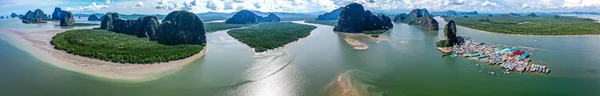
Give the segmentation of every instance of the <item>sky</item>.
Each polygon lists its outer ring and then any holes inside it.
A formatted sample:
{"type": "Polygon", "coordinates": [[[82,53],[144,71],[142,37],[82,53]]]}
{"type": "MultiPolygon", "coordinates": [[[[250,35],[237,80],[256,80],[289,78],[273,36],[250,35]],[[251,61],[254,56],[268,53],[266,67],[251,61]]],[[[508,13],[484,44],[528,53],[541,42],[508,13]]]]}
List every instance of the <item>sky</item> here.
{"type": "Polygon", "coordinates": [[[196,13],[215,12],[235,12],[243,9],[254,10],[265,12],[295,12],[299,13],[314,12],[330,11],[351,3],[360,3],[367,9],[372,10],[395,11],[399,13],[411,10],[417,8],[425,8],[431,11],[443,11],[447,10],[466,11],[473,11],[495,13],[522,12],[566,12],[575,11],[600,12],[600,0],[0,0],[0,14],[9,14],[13,12],[23,14],[29,10],[42,9],[46,14],[50,14],[56,6],[74,13],[94,13],[117,12],[124,14],[167,14],[170,12],[178,10],[184,10],[196,13]]]}

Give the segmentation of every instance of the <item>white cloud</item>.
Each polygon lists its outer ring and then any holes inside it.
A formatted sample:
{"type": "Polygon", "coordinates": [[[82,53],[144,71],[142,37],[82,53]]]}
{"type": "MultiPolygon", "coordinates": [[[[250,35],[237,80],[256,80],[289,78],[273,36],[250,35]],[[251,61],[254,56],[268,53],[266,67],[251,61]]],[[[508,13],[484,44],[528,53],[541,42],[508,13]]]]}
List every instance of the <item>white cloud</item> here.
{"type": "Polygon", "coordinates": [[[145,4],[143,2],[139,2],[135,5],[138,6],[143,6],[145,4]]]}
{"type": "Polygon", "coordinates": [[[488,7],[502,7],[502,6],[495,2],[493,2],[486,0],[485,2],[481,3],[481,6],[488,7]]]}
{"type": "Polygon", "coordinates": [[[105,3],[106,4],[111,4],[111,1],[110,0],[106,0],[105,3]]]}
{"type": "Polygon", "coordinates": [[[564,0],[562,7],[569,8],[593,8],[597,9],[600,8],[600,0],[564,0]]]}
{"type": "Polygon", "coordinates": [[[91,2],[93,3],[85,7],[80,7],[81,10],[86,11],[90,11],[92,12],[97,11],[101,9],[105,9],[109,7],[108,6],[104,4],[98,4],[95,2],[91,2]]]}
{"type": "Polygon", "coordinates": [[[461,5],[465,3],[467,1],[463,0],[444,0],[444,5],[461,5]]]}

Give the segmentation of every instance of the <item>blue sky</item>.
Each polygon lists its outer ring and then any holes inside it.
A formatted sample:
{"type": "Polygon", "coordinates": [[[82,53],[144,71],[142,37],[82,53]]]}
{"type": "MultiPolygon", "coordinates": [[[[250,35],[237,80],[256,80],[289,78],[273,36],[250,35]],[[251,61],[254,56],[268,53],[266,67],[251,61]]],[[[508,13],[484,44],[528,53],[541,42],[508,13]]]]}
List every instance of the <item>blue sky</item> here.
{"type": "Polygon", "coordinates": [[[9,14],[13,12],[22,14],[29,10],[40,9],[44,10],[47,14],[52,12],[54,7],[60,7],[66,10],[76,13],[94,13],[117,12],[125,14],[166,14],[169,12],[177,10],[185,10],[197,13],[202,13],[211,11],[216,12],[233,12],[244,9],[257,10],[267,12],[305,12],[330,11],[350,3],[360,3],[368,9],[373,10],[399,10],[404,11],[416,8],[426,8],[431,11],[455,10],[462,11],[467,11],[490,12],[494,13],[499,12],[540,12],[577,11],[592,11],[599,12],[600,8],[600,0],[0,0],[0,14],[9,14]]]}

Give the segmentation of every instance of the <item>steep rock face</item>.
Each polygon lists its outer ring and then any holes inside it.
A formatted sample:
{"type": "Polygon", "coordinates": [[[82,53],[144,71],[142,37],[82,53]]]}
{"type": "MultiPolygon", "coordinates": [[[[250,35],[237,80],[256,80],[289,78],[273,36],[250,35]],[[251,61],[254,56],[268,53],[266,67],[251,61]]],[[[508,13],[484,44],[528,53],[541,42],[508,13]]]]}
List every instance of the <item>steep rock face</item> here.
{"type": "Polygon", "coordinates": [[[395,15],[394,22],[395,22],[399,23],[407,19],[408,18],[408,14],[404,13],[402,13],[400,14],[396,16],[395,15]]]}
{"type": "Polygon", "coordinates": [[[90,15],[87,20],[90,21],[101,21],[101,19],[100,19],[95,15],[90,15]]]}
{"type": "Polygon", "coordinates": [[[387,15],[380,14],[379,17],[380,21],[382,21],[382,25],[381,25],[383,29],[392,29],[393,27],[393,25],[390,17],[386,16],[387,15]]]}
{"type": "Polygon", "coordinates": [[[225,21],[225,23],[230,24],[255,24],[259,23],[259,19],[261,18],[252,12],[248,10],[242,10],[238,12],[230,18],[225,21]]]}
{"type": "Polygon", "coordinates": [[[114,29],[112,30],[108,30],[110,31],[114,31],[119,33],[123,33],[131,35],[135,35],[136,31],[135,33],[136,20],[130,20],[124,19],[118,18],[120,19],[114,19],[113,22],[114,29]]]}
{"type": "Polygon", "coordinates": [[[156,35],[156,31],[160,25],[157,18],[154,16],[144,16],[146,17],[141,17],[136,20],[136,24],[134,34],[139,37],[143,37],[150,38],[150,40],[155,40],[157,39],[156,35]]]}
{"type": "Polygon", "coordinates": [[[67,14],[67,11],[65,11],[58,7],[55,7],[54,11],[51,15],[51,19],[56,20],[62,20],[62,18],[65,17],[63,16],[67,14]]]}
{"type": "Polygon", "coordinates": [[[324,14],[318,16],[315,20],[337,20],[339,19],[339,15],[341,11],[343,8],[343,7],[336,9],[328,13],[324,13],[324,14]]]}
{"type": "Polygon", "coordinates": [[[263,18],[262,18],[261,22],[280,22],[281,21],[280,17],[279,17],[276,15],[272,13],[270,13],[267,17],[263,18]]]}
{"type": "Polygon", "coordinates": [[[44,15],[44,12],[39,9],[36,9],[36,10],[32,12],[33,11],[29,11],[21,18],[23,23],[44,23],[46,19],[47,20],[49,19],[45,13],[44,15]]]}
{"type": "Polygon", "coordinates": [[[60,21],[60,26],[69,26],[74,24],[75,22],[74,18],[71,12],[65,12],[67,13],[63,14],[63,16],[60,21]]]}
{"type": "Polygon", "coordinates": [[[100,29],[109,30],[114,30],[115,28],[114,23],[113,25],[113,21],[115,21],[115,20],[120,18],[118,13],[105,13],[107,14],[103,16],[104,20],[103,18],[102,21],[100,25],[100,29]]]}
{"type": "Polygon", "coordinates": [[[448,46],[453,46],[457,44],[458,42],[457,34],[457,30],[455,22],[452,20],[450,20],[447,25],[446,25],[444,29],[444,33],[446,37],[446,38],[448,41],[446,42],[448,46]]]}
{"type": "MultiPolygon", "coordinates": [[[[171,32],[171,35],[178,35],[171,37],[167,36],[159,37],[158,34],[159,27],[161,25],[156,16],[147,16],[141,17],[136,20],[130,20],[119,18],[120,17],[118,13],[108,13],[103,17],[100,29],[108,30],[110,31],[132,35],[139,37],[143,37],[148,38],[151,40],[162,40],[164,41],[159,41],[159,43],[163,42],[164,44],[193,44],[191,43],[178,43],[178,42],[186,42],[180,39],[182,38],[184,39],[195,38],[192,36],[197,34],[190,35],[185,32],[192,32],[187,29],[195,27],[200,27],[198,26],[193,26],[191,22],[200,18],[192,19],[186,16],[190,14],[180,15],[183,13],[172,13],[168,15],[163,22],[168,23],[162,28],[170,30],[165,30],[162,32],[171,32]],[[176,43],[164,43],[165,42],[169,42],[169,40],[176,40],[171,42],[176,42],[176,43]]],[[[204,30],[202,25],[200,29],[204,30]]],[[[202,31],[202,36],[204,36],[203,33],[205,31],[202,31]]],[[[195,36],[195,37],[199,38],[201,37],[195,36]]]]}
{"type": "Polygon", "coordinates": [[[392,25],[391,20],[388,16],[382,15],[374,15],[368,10],[365,11],[363,6],[359,4],[355,3],[351,4],[350,4],[345,7],[343,7],[340,13],[340,19],[338,19],[338,24],[339,25],[335,26],[334,31],[342,32],[357,33],[362,33],[363,31],[382,30],[388,30],[392,28],[393,28],[393,23],[392,25]]]}
{"type": "Polygon", "coordinates": [[[13,18],[15,18],[19,16],[15,13],[11,13],[10,17],[13,18]]]}
{"type": "MultiPolygon", "coordinates": [[[[172,45],[177,44],[198,44],[202,45],[206,44],[205,29],[202,21],[194,14],[190,12],[184,11],[175,11],[168,14],[162,22],[162,24],[158,27],[157,34],[157,41],[162,44],[172,45]]],[[[243,15],[248,15],[247,13],[243,15]]]]}
{"type": "Polygon", "coordinates": [[[408,23],[406,24],[412,25],[416,25],[423,28],[431,30],[439,30],[438,22],[432,17],[434,15],[429,14],[429,12],[425,9],[413,9],[410,13],[406,15],[402,14],[396,16],[394,21],[397,22],[408,23]]]}
{"type": "Polygon", "coordinates": [[[334,31],[344,32],[355,33],[362,33],[364,29],[365,21],[365,14],[364,7],[360,4],[354,3],[344,6],[340,12],[340,13],[337,26],[334,27],[334,31]]]}

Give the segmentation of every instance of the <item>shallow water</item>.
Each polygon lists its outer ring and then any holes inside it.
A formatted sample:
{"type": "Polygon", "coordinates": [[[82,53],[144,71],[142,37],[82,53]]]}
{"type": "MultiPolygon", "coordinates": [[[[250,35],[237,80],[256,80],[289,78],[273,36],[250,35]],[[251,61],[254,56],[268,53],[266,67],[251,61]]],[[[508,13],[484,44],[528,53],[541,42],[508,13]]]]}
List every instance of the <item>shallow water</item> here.
{"type": "MultiPolygon", "coordinates": [[[[229,36],[225,31],[221,31],[207,34],[208,45],[206,55],[202,58],[195,61],[176,73],[151,81],[135,83],[121,82],[103,79],[65,70],[39,60],[9,44],[5,39],[0,39],[0,78],[0,96],[42,96],[55,95],[78,96],[128,96],[132,95],[157,96],[187,96],[191,95],[210,96],[301,96],[332,95],[340,93],[328,93],[324,90],[343,90],[342,87],[328,87],[327,85],[337,82],[337,76],[346,73],[352,89],[363,95],[408,96],[422,95],[431,96],[461,96],[465,95],[488,96],[524,96],[555,95],[598,96],[600,88],[600,51],[595,50],[600,48],[600,36],[533,36],[500,34],[479,31],[458,26],[458,34],[462,36],[469,36],[477,40],[491,44],[502,44],[529,47],[535,49],[532,58],[535,62],[540,62],[552,69],[552,73],[548,75],[540,74],[501,74],[495,77],[488,75],[487,71],[502,72],[498,66],[490,66],[483,64],[476,66],[474,60],[459,58],[440,58],[434,43],[442,38],[444,32],[424,30],[404,24],[395,24],[393,31],[383,34],[390,39],[379,43],[372,42],[364,38],[360,40],[369,45],[369,49],[363,50],[355,50],[345,43],[342,35],[332,32],[332,26],[310,24],[318,26],[309,36],[275,50],[264,53],[254,54],[249,47],[229,36]],[[483,67],[484,72],[478,72],[483,67]]],[[[63,29],[54,25],[22,24],[16,19],[17,24],[3,18],[0,22],[0,28],[4,28],[24,30],[46,30],[63,29]]],[[[446,23],[438,19],[441,27],[446,23]]]]}

